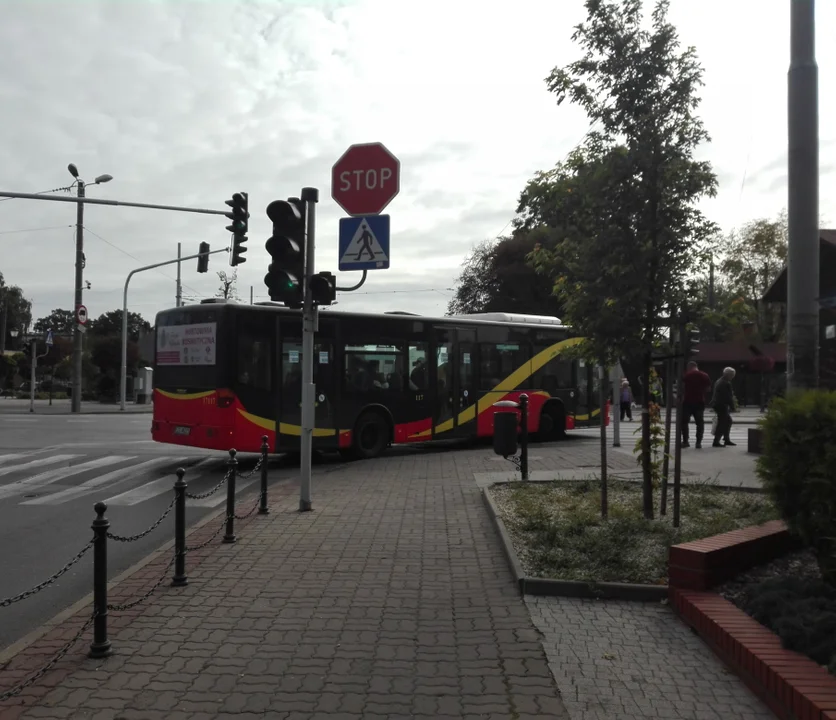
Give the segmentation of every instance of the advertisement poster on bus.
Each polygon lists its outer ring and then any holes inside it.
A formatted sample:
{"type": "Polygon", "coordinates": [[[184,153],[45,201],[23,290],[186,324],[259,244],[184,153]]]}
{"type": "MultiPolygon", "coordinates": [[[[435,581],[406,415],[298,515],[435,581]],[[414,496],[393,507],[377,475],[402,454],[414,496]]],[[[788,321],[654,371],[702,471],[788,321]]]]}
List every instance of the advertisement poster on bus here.
{"type": "Polygon", "coordinates": [[[214,365],[216,361],[216,323],[201,323],[196,324],[173,326],[162,326],[157,328],[157,365],[214,365]]]}

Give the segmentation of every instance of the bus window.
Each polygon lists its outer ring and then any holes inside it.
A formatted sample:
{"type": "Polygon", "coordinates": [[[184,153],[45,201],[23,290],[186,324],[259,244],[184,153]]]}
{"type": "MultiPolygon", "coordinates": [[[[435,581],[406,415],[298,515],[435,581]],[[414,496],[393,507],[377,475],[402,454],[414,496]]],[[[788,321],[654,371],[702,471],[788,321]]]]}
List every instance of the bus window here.
{"type": "MultiPolygon", "coordinates": [[[[566,355],[556,354],[532,375],[532,386],[545,391],[554,396],[557,390],[569,389],[574,387],[575,383],[573,375],[574,360],[566,355]]],[[[549,348],[552,344],[536,344],[532,352],[535,356],[549,348]]]]}
{"type": "Polygon", "coordinates": [[[256,389],[269,391],[271,387],[271,370],[270,343],[266,340],[255,340],[251,335],[241,332],[238,337],[238,355],[237,362],[239,383],[256,389]]]}
{"type": "Polygon", "coordinates": [[[426,390],[428,385],[427,364],[427,345],[426,343],[408,345],[408,358],[410,371],[409,380],[409,389],[416,392],[421,392],[426,390]]]}
{"type": "Polygon", "coordinates": [[[388,391],[402,391],[405,386],[405,373],[403,352],[397,347],[390,345],[345,345],[345,372],[344,381],[346,390],[351,392],[388,391]]]}
{"type": "MultiPolygon", "coordinates": [[[[485,391],[491,390],[522,366],[529,362],[530,356],[528,345],[523,343],[480,343],[480,390],[485,391]]],[[[527,387],[531,384],[531,380],[527,376],[520,384],[527,387]]]]}

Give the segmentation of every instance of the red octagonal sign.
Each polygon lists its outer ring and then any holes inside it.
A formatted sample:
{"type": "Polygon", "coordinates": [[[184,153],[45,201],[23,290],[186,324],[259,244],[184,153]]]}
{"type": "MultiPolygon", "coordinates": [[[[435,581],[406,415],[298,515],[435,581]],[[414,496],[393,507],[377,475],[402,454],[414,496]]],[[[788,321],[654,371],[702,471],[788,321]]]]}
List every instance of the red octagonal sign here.
{"type": "Polygon", "coordinates": [[[400,162],[382,143],[352,144],[332,167],[332,198],[351,216],[380,214],[399,192],[400,162]]]}

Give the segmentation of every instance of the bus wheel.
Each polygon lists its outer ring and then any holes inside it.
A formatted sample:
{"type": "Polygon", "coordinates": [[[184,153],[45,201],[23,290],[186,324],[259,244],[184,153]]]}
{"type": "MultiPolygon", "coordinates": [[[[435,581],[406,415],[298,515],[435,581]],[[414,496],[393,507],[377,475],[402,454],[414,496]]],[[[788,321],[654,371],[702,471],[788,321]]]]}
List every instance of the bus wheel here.
{"type": "Polygon", "coordinates": [[[543,442],[561,439],[565,436],[565,412],[561,406],[555,405],[549,405],[544,408],[541,413],[539,426],[536,436],[536,441],[543,442]]]}
{"type": "Polygon", "coordinates": [[[389,444],[391,434],[388,420],[379,412],[369,411],[362,414],[356,424],[354,431],[354,451],[359,458],[366,459],[377,457],[384,451],[389,444]]]}

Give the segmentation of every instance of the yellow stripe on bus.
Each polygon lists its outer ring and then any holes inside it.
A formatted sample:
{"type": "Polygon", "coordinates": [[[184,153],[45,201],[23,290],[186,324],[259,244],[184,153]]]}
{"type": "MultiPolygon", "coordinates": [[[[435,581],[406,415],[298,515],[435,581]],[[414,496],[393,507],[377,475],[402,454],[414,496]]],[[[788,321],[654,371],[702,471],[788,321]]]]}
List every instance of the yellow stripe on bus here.
{"type": "Polygon", "coordinates": [[[193,393],[173,393],[159,389],[155,389],[158,393],[165,397],[176,400],[186,400],[199,399],[213,395],[216,391],[212,390],[208,391],[193,393]]]}
{"type": "MultiPolygon", "coordinates": [[[[456,425],[461,425],[471,421],[491,408],[493,404],[515,389],[568,347],[574,346],[581,342],[584,338],[570,338],[554,344],[540,352],[531,359],[519,367],[479,399],[478,403],[470,406],[458,414],[456,425]]],[[[452,419],[447,419],[434,428],[435,434],[440,434],[452,430],[454,426],[452,419]]],[[[408,436],[411,438],[431,437],[433,430],[429,429],[408,436]]],[[[540,391],[536,391],[530,394],[548,395],[540,391]]],[[[585,417],[575,416],[579,419],[588,419],[585,417]]]]}
{"type": "MultiPolygon", "coordinates": [[[[239,408],[238,411],[245,419],[259,427],[266,430],[275,431],[276,425],[275,421],[260,417],[247,412],[239,408]]],[[[279,434],[301,436],[301,426],[282,422],[279,422],[279,434]]],[[[338,431],[334,428],[313,428],[313,435],[317,437],[326,437],[336,435],[338,431]]]]}

